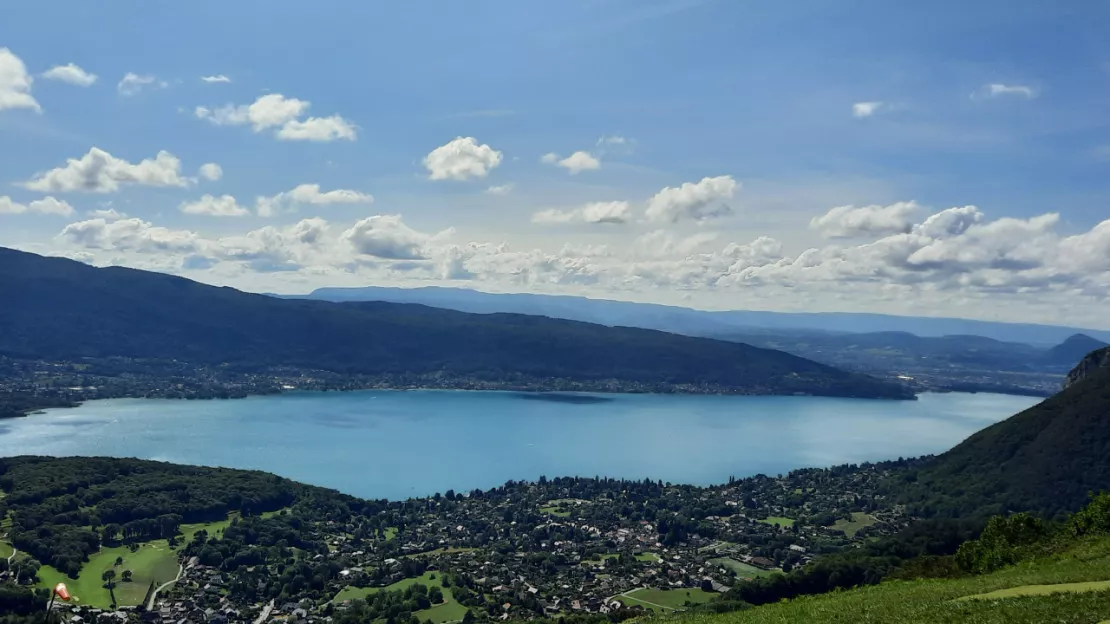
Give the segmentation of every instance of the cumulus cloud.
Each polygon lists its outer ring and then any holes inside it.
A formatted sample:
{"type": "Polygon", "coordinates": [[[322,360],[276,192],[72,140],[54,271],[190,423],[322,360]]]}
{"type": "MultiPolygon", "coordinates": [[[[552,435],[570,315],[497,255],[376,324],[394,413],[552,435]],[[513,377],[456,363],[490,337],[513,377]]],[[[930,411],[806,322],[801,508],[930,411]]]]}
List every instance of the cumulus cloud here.
{"type": "Polygon", "coordinates": [[[182,203],[179,208],[181,212],[188,214],[222,217],[231,217],[246,216],[250,214],[250,210],[238,204],[234,197],[226,194],[218,197],[205,193],[199,200],[182,203]]]}
{"type": "Polygon", "coordinates": [[[72,62],[68,64],[56,66],[45,72],[41,75],[45,79],[62,81],[76,86],[87,87],[95,83],[99,79],[97,75],[86,71],[72,62]]]}
{"type": "Polygon", "coordinates": [[[323,192],[319,184],[301,184],[293,189],[270,197],[258,197],[257,202],[257,211],[260,216],[267,217],[283,212],[291,211],[300,205],[366,204],[371,204],[374,200],[372,195],[348,189],[339,189],[323,192]]]}
{"type": "Polygon", "coordinates": [[[1037,97],[1038,93],[1036,89],[1030,86],[1022,85],[1009,85],[1001,83],[990,83],[983,86],[972,94],[973,99],[1013,96],[1031,99],[1037,97]]]}
{"type": "Polygon", "coordinates": [[[406,225],[400,215],[376,215],[358,221],[343,233],[342,237],[358,254],[391,260],[414,260],[425,259],[427,252],[425,248],[434,237],[415,230],[406,225]]]}
{"type": "Polygon", "coordinates": [[[472,178],[484,178],[502,162],[502,153],[485,144],[479,144],[474,137],[458,137],[448,143],[436,148],[424,158],[423,162],[431,180],[466,180],[472,178]]]}
{"type": "Polygon", "coordinates": [[[888,206],[871,205],[862,207],[846,206],[833,207],[827,214],[812,219],[809,226],[820,233],[823,237],[830,238],[872,237],[878,235],[909,232],[913,224],[912,218],[919,208],[914,201],[894,203],[888,206]]]}
{"type": "Polygon", "coordinates": [[[882,110],[886,107],[885,103],[881,101],[869,101],[865,102],[859,102],[852,105],[852,115],[857,118],[866,118],[874,115],[882,110]]]}
{"type": "Polygon", "coordinates": [[[68,216],[72,216],[75,212],[72,206],[66,202],[50,196],[24,204],[17,203],[7,196],[0,196],[0,214],[20,214],[31,213],[68,216]]]}
{"type": "Polygon", "coordinates": [[[632,219],[632,208],[628,201],[612,201],[610,202],[593,202],[576,209],[563,211],[551,209],[535,213],[532,218],[533,222],[546,225],[553,225],[579,223],[600,224],[624,224],[632,219]]]}
{"type": "Polygon", "coordinates": [[[37,175],[31,180],[23,184],[27,189],[44,192],[79,192],[102,193],[116,192],[122,185],[137,185],[157,187],[186,187],[189,181],[181,175],[181,161],[168,151],[161,151],[153,158],[133,164],[115,157],[103,150],[94,147],[80,159],[68,159],[66,165],[37,175]]]}
{"type": "Polygon", "coordinates": [[[0,47],[0,111],[7,109],[26,108],[41,113],[41,107],[31,93],[33,78],[27,71],[24,62],[6,47],[0,47]]]}
{"type": "Polygon", "coordinates": [[[356,140],[358,131],[352,123],[338,115],[322,118],[316,117],[300,118],[307,114],[312,103],[295,98],[288,98],[281,94],[267,94],[248,105],[227,105],[214,109],[203,106],[196,107],[194,113],[197,118],[205,120],[215,125],[250,125],[256,133],[275,128],[275,136],[281,140],[306,140],[315,141],[356,140]]]}
{"type": "Polygon", "coordinates": [[[510,183],[502,185],[494,185],[487,188],[485,192],[491,195],[507,195],[511,193],[514,187],[514,185],[510,183]]]}
{"type": "Polygon", "coordinates": [[[223,175],[222,167],[215,163],[204,163],[199,169],[199,175],[203,178],[210,181],[217,181],[221,179],[223,175]]]}
{"type": "Polygon", "coordinates": [[[232,82],[228,76],[221,74],[216,75],[206,76],[201,76],[201,80],[206,83],[228,83],[232,82]]]}
{"type": "Polygon", "coordinates": [[[159,80],[156,76],[150,75],[140,75],[129,72],[117,83],[117,90],[120,95],[125,96],[132,96],[137,95],[147,88],[164,88],[168,86],[167,82],[159,80]]]}
{"type": "Polygon", "coordinates": [[[557,165],[569,171],[572,175],[577,174],[583,171],[599,169],[601,165],[600,160],[595,157],[588,152],[584,151],[577,151],[567,157],[557,161],[557,165]]]}
{"type": "Polygon", "coordinates": [[[87,248],[120,251],[133,251],[142,253],[165,252],[197,252],[203,248],[203,241],[196,233],[184,230],[173,230],[136,218],[111,219],[95,218],[70,224],[63,229],[58,238],[87,248]]]}
{"type": "Polygon", "coordinates": [[[729,175],[714,177],[707,177],[696,183],[685,183],[678,187],[666,187],[650,199],[645,215],[649,221],[676,223],[683,220],[701,221],[730,215],[733,210],[722,201],[732,198],[740,185],[729,175]]]}

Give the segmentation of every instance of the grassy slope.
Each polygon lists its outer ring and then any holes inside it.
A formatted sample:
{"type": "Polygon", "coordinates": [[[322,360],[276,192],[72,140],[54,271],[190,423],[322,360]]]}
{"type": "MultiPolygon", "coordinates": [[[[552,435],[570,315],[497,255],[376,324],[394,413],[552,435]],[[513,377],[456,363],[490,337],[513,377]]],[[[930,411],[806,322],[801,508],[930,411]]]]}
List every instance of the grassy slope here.
{"type": "Polygon", "coordinates": [[[710,560],[709,562],[716,565],[731,569],[736,572],[738,578],[756,578],[766,576],[770,576],[777,573],[756,567],[731,558],[724,557],[710,560]]]}
{"type": "Polygon", "coordinates": [[[858,512],[853,512],[851,522],[843,519],[838,519],[833,526],[834,529],[843,531],[847,537],[854,537],[859,530],[874,525],[877,521],[866,513],[858,512]]]}
{"type": "Polygon", "coordinates": [[[169,548],[166,540],[157,540],[142,545],[134,554],[125,547],[105,548],[91,557],[83,567],[78,579],[72,579],[50,566],[44,566],[39,570],[40,586],[49,588],[60,582],[64,582],[78,603],[104,608],[110,607],[111,601],[108,589],[104,588],[101,576],[105,570],[114,569],[117,573],[115,595],[119,605],[123,606],[139,604],[145,596],[151,580],[157,585],[177,577],[178,561],[176,552],[169,548]],[[121,581],[123,570],[132,570],[134,581],[126,582],[121,581]],[[117,557],[123,557],[124,563],[120,566],[113,565],[117,557]]]}
{"type": "Polygon", "coordinates": [[[1088,591],[1042,595],[1028,586],[1065,583],[1086,583],[1110,580],[1110,537],[1084,542],[1066,554],[1029,562],[988,575],[950,580],[897,581],[855,590],[801,598],[795,600],[722,615],[697,615],[682,618],[683,624],[764,624],[793,622],[820,623],[869,623],[895,624],[925,622],[1023,623],[1062,622],[1099,622],[1110,618],[1110,592],[1102,585],[1087,586],[1088,591]],[[999,599],[956,600],[964,597],[1020,587],[1014,594],[1031,594],[999,599]]]}

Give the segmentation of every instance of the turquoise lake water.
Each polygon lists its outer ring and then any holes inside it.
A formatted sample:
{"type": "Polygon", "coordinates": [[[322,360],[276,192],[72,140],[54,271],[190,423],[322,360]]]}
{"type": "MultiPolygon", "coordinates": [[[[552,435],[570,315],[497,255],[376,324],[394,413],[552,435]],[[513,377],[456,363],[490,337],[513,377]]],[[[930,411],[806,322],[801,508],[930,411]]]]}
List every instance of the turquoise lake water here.
{"type": "Polygon", "coordinates": [[[776,475],[796,468],[899,458],[945,451],[974,432],[1035,404],[1039,399],[991,394],[925,394],[917,401],[894,402],[814,397],[749,397],[645,395],[594,395],[607,400],[573,403],[528,399],[513,393],[450,391],[362,391],[345,393],[296,393],[229,401],[103,400],[23,418],[0,421],[0,455],[97,455],[146,458],[181,463],[259,469],[364,497],[394,499],[497,486],[508,480],[533,480],[541,476],[603,476],[670,481],[705,485],[760,473],[776,475]]]}

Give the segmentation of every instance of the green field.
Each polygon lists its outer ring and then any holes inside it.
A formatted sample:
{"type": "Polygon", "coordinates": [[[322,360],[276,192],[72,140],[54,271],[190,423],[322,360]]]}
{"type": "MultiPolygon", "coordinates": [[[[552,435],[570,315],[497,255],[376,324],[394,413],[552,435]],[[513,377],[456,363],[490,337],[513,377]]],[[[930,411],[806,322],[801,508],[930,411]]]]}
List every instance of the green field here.
{"type": "Polygon", "coordinates": [[[954,623],[958,622],[1010,624],[1075,623],[1093,623],[1110,618],[1110,538],[1087,540],[1068,553],[1027,562],[987,575],[949,580],[892,581],[876,586],[815,596],[809,596],[733,613],[718,615],[701,614],[682,619],[689,624],[776,624],[790,622],[864,624],[954,623]],[[1059,584],[1081,584],[1068,587],[1059,584]]]}
{"type": "Polygon", "coordinates": [[[469,547],[446,547],[420,553],[416,553],[400,556],[403,558],[407,558],[457,553],[473,552],[477,548],[469,547]]]}
{"type": "Polygon", "coordinates": [[[553,515],[560,517],[568,517],[572,514],[568,511],[560,511],[558,507],[554,506],[539,507],[539,511],[546,514],[553,515]]]}
{"type": "Polygon", "coordinates": [[[653,562],[657,562],[661,560],[659,556],[655,553],[650,552],[646,552],[635,555],[635,558],[640,561],[653,562]]]}
{"type": "Polygon", "coordinates": [[[176,577],[179,567],[176,552],[169,548],[166,540],[157,540],[142,545],[134,554],[126,547],[105,548],[90,557],[89,561],[83,566],[78,579],[72,579],[50,566],[44,566],[39,570],[40,586],[50,588],[59,582],[64,582],[77,603],[108,609],[111,603],[109,590],[103,587],[102,572],[113,568],[117,573],[115,595],[120,606],[138,605],[144,597],[152,581],[159,585],[176,577]],[[132,570],[133,578],[132,582],[123,582],[121,578],[124,570],[132,570]],[[117,557],[123,557],[123,566],[113,565],[117,557]]]}
{"type": "Polygon", "coordinates": [[[210,538],[221,534],[231,524],[232,520],[238,514],[232,513],[227,519],[205,523],[183,524],[179,526],[179,531],[185,538],[179,542],[182,546],[186,545],[194,539],[196,533],[202,530],[206,530],[210,538]]]}
{"type": "Polygon", "coordinates": [[[670,590],[665,590],[653,588],[641,588],[632,591],[625,595],[621,595],[616,598],[628,606],[639,605],[655,611],[672,611],[683,610],[686,602],[699,603],[710,602],[717,594],[706,592],[698,588],[689,588],[670,590]]]}
{"type": "Polygon", "coordinates": [[[461,620],[466,613],[467,608],[455,602],[450,588],[443,588],[440,574],[433,572],[428,572],[421,576],[402,580],[385,587],[377,587],[361,588],[349,586],[340,591],[331,601],[337,604],[349,600],[364,599],[368,596],[380,591],[400,591],[418,583],[430,587],[441,587],[446,602],[414,613],[422,621],[427,619],[436,624],[461,620]]]}
{"type": "Polygon", "coordinates": [[[5,560],[13,554],[13,547],[9,544],[5,542],[0,542],[0,558],[5,560]]]}
{"type": "Polygon", "coordinates": [[[386,541],[391,540],[397,537],[399,531],[397,527],[387,527],[383,530],[386,541]]]}
{"type": "Polygon", "coordinates": [[[854,537],[859,530],[874,525],[877,521],[868,514],[860,512],[852,512],[852,520],[839,519],[835,522],[832,528],[844,532],[847,537],[854,537]]]}
{"type": "Polygon", "coordinates": [[[792,527],[796,523],[794,519],[783,517],[776,517],[772,516],[762,520],[759,520],[759,522],[787,528],[792,527]]]}
{"type": "Polygon", "coordinates": [[[729,558],[710,559],[710,563],[733,570],[736,574],[738,578],[752,579],[771,575],[775,572],[765,570],[737,560],[729,558]]]}

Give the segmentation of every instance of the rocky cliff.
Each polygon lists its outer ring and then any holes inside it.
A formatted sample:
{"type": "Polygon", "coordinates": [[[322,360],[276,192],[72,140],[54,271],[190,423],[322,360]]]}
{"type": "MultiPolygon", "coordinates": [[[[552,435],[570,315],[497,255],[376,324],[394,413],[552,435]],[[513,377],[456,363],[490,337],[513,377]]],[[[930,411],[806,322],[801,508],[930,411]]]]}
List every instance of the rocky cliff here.
{"type": "Polygon", "coordinates": [[[1105,348],[1089,354],[1069,373],[1065,382],[1065,389],[1087,378],[1100,369],[1110,368],[1110,348],[1105,348]]]}

